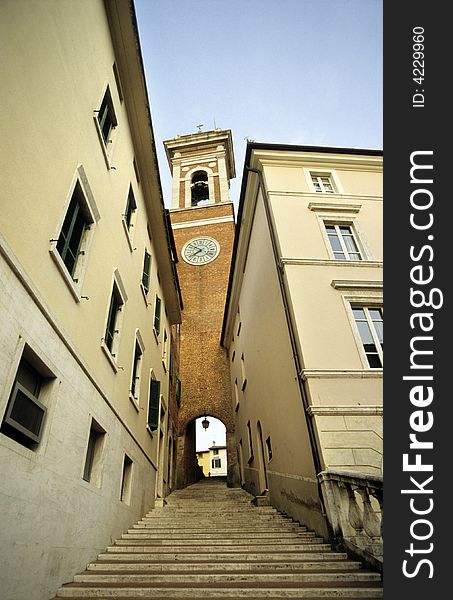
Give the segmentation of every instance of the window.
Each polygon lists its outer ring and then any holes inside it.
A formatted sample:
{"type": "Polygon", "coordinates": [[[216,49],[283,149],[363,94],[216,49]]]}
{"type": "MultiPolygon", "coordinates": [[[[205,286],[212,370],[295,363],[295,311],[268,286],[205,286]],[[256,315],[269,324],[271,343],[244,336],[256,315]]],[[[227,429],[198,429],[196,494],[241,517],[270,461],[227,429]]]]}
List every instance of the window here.
{"type": "Polygon", "coordinates": [[[160,381],[156,380],[151,376],[150,383],[149,401],[148,418],[148,426],[151,431],[157,430],[159,423],[159,417],[160,395],[160,381]]]}
{"type": "Polygon", "coordinates": [[[64,214],[53,239],[51,239],[50,253],[75,299],[79,301],[83,277],[87,264],[87,259],[96,224],[100,217],[97,207],[82,165],[79,165],[71,185],[64,214]]]}
{"type": "Polygon", "coordinates": [[[238,411],[240,403],[239,400],[238,381],[236,377],[234,384],[234,388],[235,406],[235,411],[238,411]]]}
{"type": "Polygon", "coordinates": [[[116,63],[113,63],[112,67],[113,69],[114,76],[120,102],[123,102],[123,94],[122,87],[118,70],[116,63]]]}
{"type": "Polygon", "coordinates": [[[242,354],[241,357],[241,363],[242,383],[242,388],[241,386],[242,392],[245,388],[247,383],[247,379],[245,369],[244,354],[242,354]]]}
{"type": "Polygon", "coordinates": [[[121,485],[120,500],[125,503],[129,505],[131,496],[132,472],[133,461],[125,454],[124,456],[123,463],[121,485]]]}
{"type": "Polygon", "coordinates": [[[1,432],[22,445],[34,450],[41,439],[46,413],[46,407],[39,399],[45,379],[42,374],[22,355],[16,375],[4,418],[1,427],[1,432]]]}
{"type": "Polygon", "coordinates": [[[73,279],[85,231],[93,221],[84,209],[85,202],[83,192],[79,182],[77,180],[72,196],[58,240],[56,247],[68,271],[73,279]]]}
{"type": "Polygon", "coordinates": [[[271,460],[273,455],[272,453],[272,449],[270,436],[268,436],[266,440],[266,445],[268,457],[268,461],[270,461],[271,460]]]}
{"type": "Polygon", "coordinates": [[[137,207],[133,190],[131,185],[129,188],[125,212],[123,216],[126,228],[129,233],[131,233],[131,230],[134,225],[135,212],[137,207]]]}
{"type": "Polygon", "coordinates": [[[191,180],[191,205],[196,206],[203,201],[209,201],[208,174],[204,171],[199,170],[194,173],[191,180]]]}
{"type": "Polygon", "coordinates": [[[116,335],[120,332],[116,329],[116,325],[119,311],[121,310],[122,304],[120,296],[115,285],[112,292],[105,336],[105,342],[108,349],[109,349],[113,356],[115,356],[113,350],[114,342],[116,335]]]}
{"type": "Polygon", "coordinates": [[[150,280],[151,260],[151,256],[145,248],[143,267],[142,280],[142,285],[144,290],[147,295],[150,288],[150,280]]]}
{"type": "Polygon", "coordinates": [[[310,173],[313,185],[316,192],[333,194],[336,191],[334,187],[333,182],[331,175],[327,174],[322,174],[310,173]]]}
{"type": "Polygon", "coordinates": [[[142,358],[144,347],[139,331],[137,331],[136,334],[132,371],[130,392],[129,396],[138,410],[140,403],[139,401],[140,395],[140,382],[142,363],[142,358]]]}
{"type": "Polygon", "coordinates": [[[100,485],[101,463],[102,454],[105,437],[105,432],[95,420],[93,419],[91,424],[84,466],[83,478],[85,481],[93,483],[99,487],[100,485]]]}
{"type": "Polygon", "coordinates": [[[161,315],[161,299],[156,294],[155,303],[154,325],[154,331],[157,337],[158,336],[159,336],[160,331],[161,315]]]}
{"type": "Polygon", "coordinates": [[[213,449],[213,454],[214,456],[218,456],[219,454],[219,450],[217,449],[213,449]]]}
{"type": "Polygon", "coordinates": [[[170,351],[169,360],[169,376],[170,382],[172,382],[174,377],[174,357],[173,352],[170,351]]]}
{"type": "Polygon", "coordinates": [[[383,364],[383,312],[381,307],[370,307],[352,306],[352,310],[356,324],[368,363],[371,368],[382,368],[383,364]]]}
{"type": "Polygon", "coordinates": [[[179,378],[177,376],[176,381],[176,389],[175,391],[176,395],[176,399],[178,406],[180,406],[181,400],[181,382],[179,378]]]}
{"type": "Polygon", "coordinates": [[[221,468],[221,459],[219,458],[215,458],[211,460],[212,467],[213,469],[220,468],[221,468]]]}
{"type": "Polygon", "coordinates": [[[107,145],[111,140],[111,135],[112,131],[117,125],[117,121],[114,109],[111,94],[108,85],[97,115],[97,120],[104,144],[107,145]]]}
{"type": "Polygon", "coordinates": [[[353,233],[352,227],[349,225],[324,223],[325,227],[333,254],[336,260],[363,260],[353,233]]]}
{"type": "Polygon", "coordinates": [[[167,370],[167,366],[168,348],[168,339],[167,332],[164,328],[163,340],[162,349],[162,361],[165,371],[167,370]]]}
{"type": "Polygon", "coordinates": [[[249,451],[249,457],[248,461],[250,464],[253,460],[253,445],[252,438],[251,425],[250,421],[248,421],[247,426],[248,433],[249,451]]]}
{"type": "Polygon", "coordinates": [[[107,318],[105,333],[101,343],[101,346],[110,360],[115,371],[118,369],[115,360],[117,355],[119,346],[119,338],[123,315],[123,309],[124,305],[127,300],[127,296],[119,272],[115,269],[113,286],[107,318]]]}

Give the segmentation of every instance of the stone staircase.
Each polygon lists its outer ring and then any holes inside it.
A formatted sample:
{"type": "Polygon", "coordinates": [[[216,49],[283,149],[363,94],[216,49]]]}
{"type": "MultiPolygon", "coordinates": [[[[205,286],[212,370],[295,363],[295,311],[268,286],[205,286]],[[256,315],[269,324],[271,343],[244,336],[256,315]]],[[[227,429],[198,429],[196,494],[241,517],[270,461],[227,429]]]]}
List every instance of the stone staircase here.
{"type": "Polygon", "coordinates": [[[257,600],[267,598],[283,598],[312,600],[322,598],[339,598],[343,600],[383,598],[380,574],[362,569],[360,562],[349,560],[346,554],[333,551],[322,539],[269,506],[254,507],[251,503],[253,497],[240,488],[227,488],[223,479],[211,478],[172,493],[163,508],[155,508],[88,566],[86,571],[75,577],[73,582],[62,586],[54,598],[131,600],[146,599],[197,599],[210,600],[218,598],[257,600]]]}

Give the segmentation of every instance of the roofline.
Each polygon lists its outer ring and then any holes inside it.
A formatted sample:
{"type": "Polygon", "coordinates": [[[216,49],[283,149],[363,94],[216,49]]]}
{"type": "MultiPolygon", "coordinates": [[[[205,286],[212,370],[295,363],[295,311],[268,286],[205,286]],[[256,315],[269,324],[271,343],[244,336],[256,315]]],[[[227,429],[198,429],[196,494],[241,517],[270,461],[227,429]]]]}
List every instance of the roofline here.
{"type": "Polygon", "coordinates": [[[251,155],[254,150],[263,150],[280,151],[311,152],[335,154],[344,154],[370,156],[382,156],[384,151],[377,149],[347,148],[343,147],[298,145],[248,141],[245,154],[243,173],[242,177],[238,211],[236,223],[235,236],[233,246],[228,285],[226,297],[220,342],[223,346],[225,334],[234,275],[238,244],[241,231],[242,218],[244,207],[244,202],[248,181],[246,175],[250,168],[250,161],[251,155]]]}
{"type": "Polygon", "coordinates": [[[343,154],[381,156],[383,155],[383,151],[379,149],[348,148],[344,147],[324,146],[312,146],[306,145],[286,144],[248,141],[246,151],[245,164],[249,164],[247,158],[249,158],[252,150],[264,150],[283,151],[316,152],[343,154]]]}

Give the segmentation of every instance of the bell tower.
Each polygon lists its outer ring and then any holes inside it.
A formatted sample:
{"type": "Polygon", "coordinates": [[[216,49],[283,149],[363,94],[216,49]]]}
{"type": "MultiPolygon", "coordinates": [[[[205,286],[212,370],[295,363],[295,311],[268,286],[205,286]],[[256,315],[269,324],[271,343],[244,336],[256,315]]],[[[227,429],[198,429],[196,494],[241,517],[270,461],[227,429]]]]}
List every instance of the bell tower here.
{"type": "Polygon", "coordinates": [[[195,419],[208,415],[221,419],[226,428],[226,435],[228,470],[227,481],[231,487],[239,484],[230,377],[229,360],[225,349],[220,344],[220,340],[233,246],[235,229],[233,204],[229,196],[230,180],[236,176],[231,130],[215,130],[176,137],[164,143],[172,175],[172,206],[170,216],[178,258],[178,275],[184,305],[180,339],[180,373],[181,387],[178,432],[178,453],[176,475],[176,487],[192,484],[198,477],[195,442],[195,419]]]}

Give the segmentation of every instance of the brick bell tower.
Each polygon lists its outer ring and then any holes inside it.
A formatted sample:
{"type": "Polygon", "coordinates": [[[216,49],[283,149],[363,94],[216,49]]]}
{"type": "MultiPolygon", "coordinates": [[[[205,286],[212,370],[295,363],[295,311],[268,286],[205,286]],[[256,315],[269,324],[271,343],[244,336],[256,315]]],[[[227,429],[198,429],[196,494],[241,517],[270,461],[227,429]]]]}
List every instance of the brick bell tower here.
{"type": "Polygon", "coordinates": [[[229,196],[230,180],[235,177],[235,168],[231,130],[216,130],[175,137],[164,142],[173,180],[170,216],[178,255],[178,274],[184,306],[180,342],[180,362],[181,398],[179,414],[176,487],[185,487],[198,479],[195,440],[195,419],[208,415],[218,418],[225,424],[228,464],[227,482],[229,486],[239,485],[239,481],[228,356],[220,341],[234,237],[234,208],[229,196]]]}

